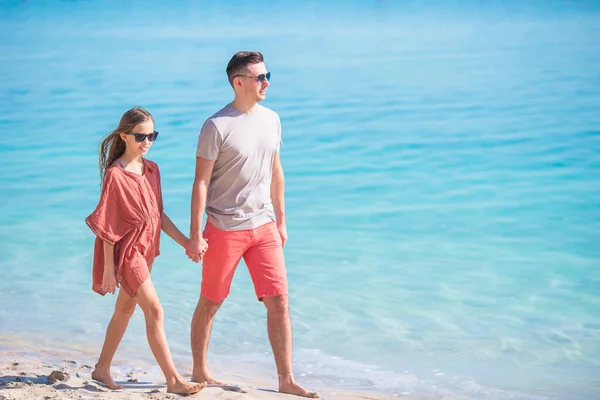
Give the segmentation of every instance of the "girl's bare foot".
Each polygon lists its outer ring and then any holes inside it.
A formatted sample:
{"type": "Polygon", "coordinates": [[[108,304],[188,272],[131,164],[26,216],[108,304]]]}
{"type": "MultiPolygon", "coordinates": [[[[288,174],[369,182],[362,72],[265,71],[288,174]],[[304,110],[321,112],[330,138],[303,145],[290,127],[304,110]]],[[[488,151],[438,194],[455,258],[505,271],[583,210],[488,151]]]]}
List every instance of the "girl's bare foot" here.
{"type": "Polygon", "coordinates": [[[206,382],[199,383],[199,384],[187,382],[179,378],[173,385],[167,385],[167,392],[177,394],[188,395],[197,393],[206,387],[206,382]]]}
{"type": "Polygon", "coordinates": [[[123,390],[124,387],[116,384],[111,375],[109,370],[102,370],[98,369],[97,364],[94,370],[91,375],[92,379],[101,383],[106,387],[111,390],[123,390]]]}

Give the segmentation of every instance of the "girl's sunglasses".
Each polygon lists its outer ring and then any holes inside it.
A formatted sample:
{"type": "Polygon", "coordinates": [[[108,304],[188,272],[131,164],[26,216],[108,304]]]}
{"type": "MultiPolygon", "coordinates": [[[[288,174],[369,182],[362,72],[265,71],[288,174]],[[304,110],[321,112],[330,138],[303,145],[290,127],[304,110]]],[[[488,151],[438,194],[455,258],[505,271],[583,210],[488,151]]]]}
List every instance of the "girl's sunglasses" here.
{"type": "Polygon", "coordinates": [[[160,132],[155,131],[149,134],[137,133],[128,133],[126,134],[135,136],[135,141],[140,143],[144,141],[147,138],[149,142],[151,142],[155,141],[159,133],[160,132]]]}

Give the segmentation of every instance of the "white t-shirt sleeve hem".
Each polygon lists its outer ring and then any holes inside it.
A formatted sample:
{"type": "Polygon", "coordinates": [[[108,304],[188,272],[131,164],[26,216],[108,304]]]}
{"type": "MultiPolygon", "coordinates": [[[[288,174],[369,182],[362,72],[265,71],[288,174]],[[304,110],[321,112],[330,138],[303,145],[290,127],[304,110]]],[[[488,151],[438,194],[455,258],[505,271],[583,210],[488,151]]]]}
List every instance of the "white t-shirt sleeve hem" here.
{"type": "Polygon", "coordinates": [[[222,143],[222,137],[213,121],[209,119],[205,123],[202,128],[198,138],[198,142],[196,154],[196,157],[200,157],[211,161],[216,160],[220,151],[222,143]]]}

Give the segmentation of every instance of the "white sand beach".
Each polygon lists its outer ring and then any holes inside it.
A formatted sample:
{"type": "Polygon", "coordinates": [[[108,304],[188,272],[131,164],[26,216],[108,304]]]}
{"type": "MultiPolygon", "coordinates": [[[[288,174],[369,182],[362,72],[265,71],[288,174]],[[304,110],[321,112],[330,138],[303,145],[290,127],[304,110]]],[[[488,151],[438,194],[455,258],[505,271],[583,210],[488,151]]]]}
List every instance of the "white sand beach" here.
{"type": "MultiPolygon", "coordinates": [[[[61,353],[45,350],[35,350],[28,346],[15,347],[8,350],[4,346],[0,352],[0,400],[43,399],[128,399],[132,400],[143,399],[149,400],[176,399],[183,396],[167,393],[165,383],[154,373],[149,373],[139,368],[132,368],[130,373],[126,368],[115,368],[118,372],[114,374],[117,382],[125,387],[125,391],[110,391],[91,379],[93,359],[83,351],[79,357],[77,352],[67,352],[68,358],[61,359],[61,353]]],[[[247,400],[251,399],[270,400],[288,400],[299,399],[299,397],[277,393],[274,388],[264,382],[242,381],[233,374],[220,371],[220,376],[226,376],[229,386],[209,386],[197,394],[187,397],[208,400],[247,400]]],[[[380,400],[402,398],[375,393],[356,393],[330,389],[317,388],[322,398],[348,400],[362,400],[367,399],[380,400]]],[[[182,370],[182,374],[186,379],[190,378],[189,371],[182,370]]]]}

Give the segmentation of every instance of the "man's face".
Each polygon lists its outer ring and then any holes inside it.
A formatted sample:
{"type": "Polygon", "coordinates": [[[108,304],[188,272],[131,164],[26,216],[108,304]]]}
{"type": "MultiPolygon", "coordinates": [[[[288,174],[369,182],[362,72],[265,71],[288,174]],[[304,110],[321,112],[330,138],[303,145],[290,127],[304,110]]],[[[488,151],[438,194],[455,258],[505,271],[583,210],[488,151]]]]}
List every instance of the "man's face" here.
{"type": "Polygon", "coordinates": [[[262,102],[265,98],[267,89],[270,85],[269,81],[266,78],[267,70],[264,63],[260,63],[256,64],[252,64],[248,65],[241,75],[235,79],[239,79],[240,85],[239,83],[240,94],[249,100],[253,100],[257,102],[262,102]]]}

